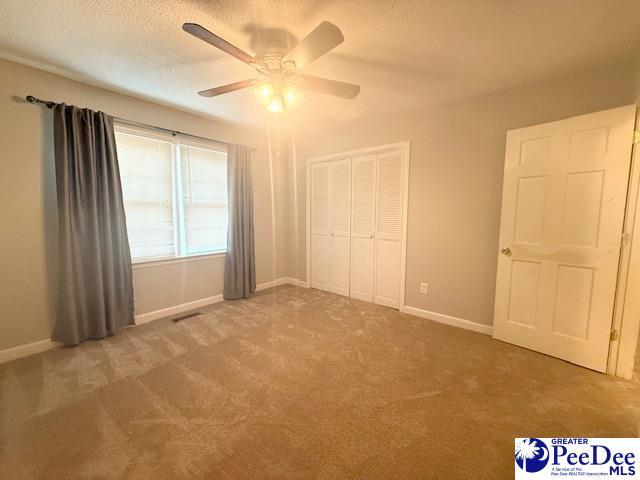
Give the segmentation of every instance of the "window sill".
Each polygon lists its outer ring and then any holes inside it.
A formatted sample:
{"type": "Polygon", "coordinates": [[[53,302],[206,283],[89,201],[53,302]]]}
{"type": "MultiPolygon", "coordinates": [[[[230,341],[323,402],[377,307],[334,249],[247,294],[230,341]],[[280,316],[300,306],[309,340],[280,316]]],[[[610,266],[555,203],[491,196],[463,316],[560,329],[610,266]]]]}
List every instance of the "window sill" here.
{"type": "Polygon", "coordinates": [[[217,258],[224,258],[226,251],[202,254],[179,257],[175,257],[163,259],[134,261],[132,264],[132,270],[157,267],[179,263],[199,262],[217,258]]]}

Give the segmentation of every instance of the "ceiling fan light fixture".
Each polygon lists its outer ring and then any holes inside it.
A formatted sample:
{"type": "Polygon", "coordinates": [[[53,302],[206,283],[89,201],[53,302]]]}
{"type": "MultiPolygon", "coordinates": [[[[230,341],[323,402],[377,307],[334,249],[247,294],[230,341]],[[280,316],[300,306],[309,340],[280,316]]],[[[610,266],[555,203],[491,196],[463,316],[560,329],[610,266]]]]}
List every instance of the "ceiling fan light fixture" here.
{"type": "Polygon", "coordinates": [[[304,74],[303,70],[312,62],[326,54],[344,41],[344,36],[337,26],[327,21],[323,21],[287,53],[283,55],[279,46],[274,43],[264,55],[257,57],[251,55],[198,24],[192,23],[183,23],[183,28],[186,32],[249,65],[256,69],[262,80],[252,79],[237,82],[197,92],[204,97],[215,97],[246,88],[252,88],[255,100],[268,111],[278,113],[288,109],[296,108],[302,101],[301,89],[347,99],[354,99],[360,92],[359,85],[304,74]]]}
{"type": "Polygon", "coordinates": [[[253,92],[255,100],[268,111],[272,113],[280,113],[287,109],[292,109],[297,107],[300,103],[302,99],[302,93],[297,89],[289,85],[283,87],[279,86],[279,82],[271,80],[266,80],[254,87],[253,92]]]}
{"type": "Polygon", "coordinates": [[[272,99],[268,106],[266,106],[266,110],[272,113],[280,113],[284,111],[284,103],[281,96],[277,95],[272,98],[272,99]]]}
{"type": "Polygon", "coordinates": [[[253,91],[254,97],[258,103],[264,107],[269,107],[277,97],[275,88],[273,84],[267,81],[268,82],[263,82],[254,87],[253,91]]]}
{"type": "Polygon", "coordinates": [[[302,92],[299,90],[291,86],[286,86],[283,90],[282,96],[284,100],[285,105],[288,109],[292,109],[297,108],[300,104],[302,100],[302,92]]]}

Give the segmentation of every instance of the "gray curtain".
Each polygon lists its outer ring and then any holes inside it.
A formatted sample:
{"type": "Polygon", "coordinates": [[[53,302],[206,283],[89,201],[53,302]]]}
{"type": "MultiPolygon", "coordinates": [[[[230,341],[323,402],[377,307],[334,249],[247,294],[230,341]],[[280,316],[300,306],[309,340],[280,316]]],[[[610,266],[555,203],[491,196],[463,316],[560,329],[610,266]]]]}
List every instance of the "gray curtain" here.
{"type": "Polygon", "coordinates": [[[68,345],[75,345],[87,339],[96,339],[114,335],[118,327],[132,325],[134,311],[131,263],[112,117],[103,113],[61,104],[56,106],[54,112],[54,134],[59,233],[59,264],[58,307],[53,339],[68,345]]]}
{"type": "Polygon", "coordinates": [[[241,145],[230,145],[228,151],[228,190],[229,210],[227,251],[225,261],[224,286],[223,298],[228,299],[248,298],[256,289],[253,211],[253,204],[251,166],[251,152],[248,147],[241,145]]]}

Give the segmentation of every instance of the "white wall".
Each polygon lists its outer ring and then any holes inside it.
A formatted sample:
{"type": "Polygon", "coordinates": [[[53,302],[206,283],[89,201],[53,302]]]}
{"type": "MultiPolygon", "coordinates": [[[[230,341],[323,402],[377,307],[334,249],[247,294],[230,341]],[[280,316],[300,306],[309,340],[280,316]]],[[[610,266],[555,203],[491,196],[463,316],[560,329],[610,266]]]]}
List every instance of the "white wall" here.
{"type": "MultiPolygon", "coordinates": [[[[273,157],[274,184],[272,189],[270,166],[266,138],[263,131],[238,127],[81,83],[12,62],[0,61],[0,143],[3,149],[0,168],[0,350],[49,338],[55,310],[57,214],[53,156],[52,113],[48,109],[26,103],[19,98],[31,94],[39,97],[104,111],[115,116],[229,142],[247,144],[258,149],[253,159],[257,277],[259,284],[285,275],[287,270],[284,218],[272,217],[272,210],[281,211],[287,189],[284,178],[277,176],[283,169],[279,158],[273,157]]],[[[134,269],[134,287],[137,305],[136,313],[141,314],[221,293],[224,258],[220,256],[198,261],[134,269]]]]}

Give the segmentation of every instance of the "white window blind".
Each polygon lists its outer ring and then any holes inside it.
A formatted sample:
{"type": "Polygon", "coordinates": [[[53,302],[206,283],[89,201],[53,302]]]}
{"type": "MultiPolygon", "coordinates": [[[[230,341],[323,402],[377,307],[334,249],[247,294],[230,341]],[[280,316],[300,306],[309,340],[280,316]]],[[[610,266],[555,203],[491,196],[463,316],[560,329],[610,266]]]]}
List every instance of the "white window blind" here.
{"type": "Polygon", "coordinates": [[[187,254],[195,254],[211,251],[226,251],[227,239],[227,159],[225,153],[213,151],[191,146],[181,146],[181,163],[185,241],[185,249],[187,254]]]}
{"type": "Polygon", "coordinates": [[[228,209],[227,200],[227,155],[223,146],[201,142],[193,142],[154,132],[122,125],[115,125],[116,141],[131,254],[134,262],[222,252],[226,250],[228,209]]]}
{"type": "Polygon", "coordinates": [[[175,255],[176,248],[173,179],[173,145],[165,141],[119,132],[116,137],[120,171],[127,224],[127,228],[132,258],[170,257],[175,255]]]}

